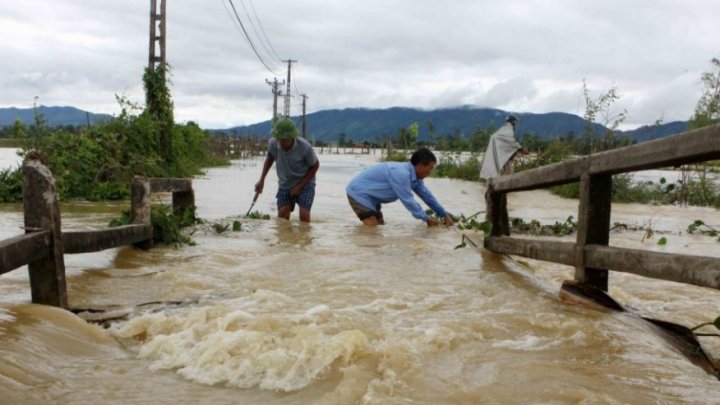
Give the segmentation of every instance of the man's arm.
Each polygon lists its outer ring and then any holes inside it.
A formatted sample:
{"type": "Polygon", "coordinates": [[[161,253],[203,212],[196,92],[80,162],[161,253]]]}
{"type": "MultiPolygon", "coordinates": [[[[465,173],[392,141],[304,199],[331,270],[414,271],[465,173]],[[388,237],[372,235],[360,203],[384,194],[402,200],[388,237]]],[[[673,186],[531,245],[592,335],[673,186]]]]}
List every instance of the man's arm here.
{"type": "Polygon", "coordinates": [[[316,174],[318,170],[320,165],[318,160],[309,168],[306,174],[300,182],[292,187],[290,191],[291,196],[295,196],[299,195],[302,190],[310,181],[316,174]]]}
{"type": "Polygon", "coordinates": [[[445,224],[449,226],[454,224],[454,221],[451,216],[442,206],[437,200],[430,190],[427,188],[423,182],[419,182],[415,187],[414,191],[438,216],[443,218],[445,224]]]}
{"type": "Polygon", "coordinates": [[[427,216],[420,205],[413,197],[411,182],[409,177],[405,171],[398,168],[393,169],[395,170],[390,170],[389,177],[389,184],[404,206],[414,217],[423,221],[432,226],[431,222],[436,222],[427,216]]]}
{"type": "Polygon", "coordinates": [[[264,186],[265,179],[268,173],[274,162],[273,156],[269,153],[268,153],[264,163],[260,180],[256,183],[255,188],[255,193],[262,193],[264,186]]]}

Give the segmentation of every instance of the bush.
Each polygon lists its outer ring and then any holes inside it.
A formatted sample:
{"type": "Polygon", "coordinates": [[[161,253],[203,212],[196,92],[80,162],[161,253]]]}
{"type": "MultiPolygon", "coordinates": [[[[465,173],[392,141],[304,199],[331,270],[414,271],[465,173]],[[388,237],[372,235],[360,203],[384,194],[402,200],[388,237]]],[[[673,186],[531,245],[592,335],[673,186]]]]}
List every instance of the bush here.
{"type": "Polygon", "coordinates": [[[11,202],[17,202],[22,201],[22,180],[21,171],[18,169],[4,169],[0,171],[0,202],[4,203],[11,202]]]}

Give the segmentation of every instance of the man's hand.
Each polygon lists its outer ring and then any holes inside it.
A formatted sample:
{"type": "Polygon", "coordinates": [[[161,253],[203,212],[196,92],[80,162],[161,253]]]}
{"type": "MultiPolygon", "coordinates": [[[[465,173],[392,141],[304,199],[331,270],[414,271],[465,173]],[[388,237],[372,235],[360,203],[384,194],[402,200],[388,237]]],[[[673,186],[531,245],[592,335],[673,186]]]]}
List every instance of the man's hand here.
{"type": "Polygon", "coordinates": [[[431,227],[439,225],[439,222],[436,220],[432,218],[429,218],[426,222],[428,227],[431,227]]]}
{"type": "Polygon", "coordinates": [[[290,193],[291,197],[298,197],[299,195],[302,191],[303,187],[299,185],[295,185],[297,186],[293,186],[290,190],[290,193]]]}
{"type": "Polygon", "coordinates": [[[262,181],[258,181],[255,185],[255,192],[259,194],[260,193],[262,193],[264,186],[264,182],[262,181]]]}
{"type": "Polygon", "coordinates": [[[455,222],[450,214],[447,214],[444,218],[444,224],[447,226],[452,226],[456,223],[455,222]]]}

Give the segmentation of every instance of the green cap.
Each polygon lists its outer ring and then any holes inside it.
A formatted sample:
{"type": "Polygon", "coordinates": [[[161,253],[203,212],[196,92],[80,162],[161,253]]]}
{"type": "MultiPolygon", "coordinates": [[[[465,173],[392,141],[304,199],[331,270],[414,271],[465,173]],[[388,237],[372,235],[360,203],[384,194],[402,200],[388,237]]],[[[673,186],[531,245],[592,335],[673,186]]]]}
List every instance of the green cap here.
{"type": "Polygon", "coordinates": [[[294,123],[291,119],[287,118],[282,118],[277,121],[274,126],[272,130],[272,136],[277,139],[293,139],[299,136],[299,132],[294,123]]]}

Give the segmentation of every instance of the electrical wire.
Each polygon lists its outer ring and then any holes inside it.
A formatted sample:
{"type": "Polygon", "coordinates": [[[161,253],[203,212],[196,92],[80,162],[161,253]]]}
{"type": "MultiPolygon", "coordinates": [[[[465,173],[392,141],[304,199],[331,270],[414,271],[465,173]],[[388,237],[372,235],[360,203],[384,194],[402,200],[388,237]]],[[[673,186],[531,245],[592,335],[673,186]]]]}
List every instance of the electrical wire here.
{"type": "Polygon", "coordinates": [[[261,43],[264,37],[266,43],[269,48],[270,52],[278,61],[282,61],[282,58],[278,55],[268,37],[264,29],[262,24],[259,19],[256,9],[252,0],[248,0],[252,9],[253,14],[262,34],[261,43]]]}
{"type": "Polygon", "coordinates": [[[253,42],[244,25],[242,21],[232,0],[228,0],[231,7],[236,20],[239,24],[242,32],[249,46],[250,46],[257,57],[266,69],[273,74],[278,75],[278,73],[273,70],[259,53],[257,48],[253,42]]]}

